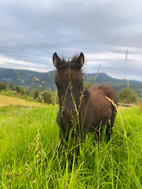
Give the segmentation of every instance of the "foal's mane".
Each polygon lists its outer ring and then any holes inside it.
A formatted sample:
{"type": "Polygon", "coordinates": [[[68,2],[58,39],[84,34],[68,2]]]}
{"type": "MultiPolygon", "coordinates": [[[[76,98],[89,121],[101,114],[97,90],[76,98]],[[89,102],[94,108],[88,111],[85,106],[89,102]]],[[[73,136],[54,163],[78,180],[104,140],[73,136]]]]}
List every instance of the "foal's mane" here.
{"type": "Polygon", "coordinates": [[[70,61],[68,58],[68,60],[63,57],[61,60],[61,64],[58,69],[60,72],[62,70],[63,71],[68,68],[70,68],[74,70],[79,71],[80,70],[82,74],[81,67],[82,67],[78,62],[78,55],[77,55],[73,56],[73,57],[70,61]]]}

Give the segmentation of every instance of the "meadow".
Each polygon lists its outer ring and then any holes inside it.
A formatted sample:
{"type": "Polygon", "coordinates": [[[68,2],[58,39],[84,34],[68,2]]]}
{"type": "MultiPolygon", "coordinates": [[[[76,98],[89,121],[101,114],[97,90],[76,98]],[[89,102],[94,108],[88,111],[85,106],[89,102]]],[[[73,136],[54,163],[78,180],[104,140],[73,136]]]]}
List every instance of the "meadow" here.
{"type": "Polygon", "coordinates": [[[0,107],[0,188],[15,188],[13,189],[21,188],[37,188],[42,189],[46,188],[53,189],[61,189],[65,188],[74,189],[90,189],[94,188],[101,189],[119,189],[125,188],[138,189],[142,188],[142,114],[138,107],[124,109],[120,109],[115,121],[111,141],[107,144],[103,139],[94,146],[94,141],[95,139],[94,134],[88,134],[84,143],[80,145],[80,154],[78,158],[78,161],[73,163],[72,170],[69,167],[68,154],[72,147],[68,148],[63,152],[58,152],[58,145],[60,141],[59,136],[59,129],[56,121],[56,117],[58,110],[58,105],[50,105],[34,107],[24,106],[26,107],[16,106],[0,107]]]}

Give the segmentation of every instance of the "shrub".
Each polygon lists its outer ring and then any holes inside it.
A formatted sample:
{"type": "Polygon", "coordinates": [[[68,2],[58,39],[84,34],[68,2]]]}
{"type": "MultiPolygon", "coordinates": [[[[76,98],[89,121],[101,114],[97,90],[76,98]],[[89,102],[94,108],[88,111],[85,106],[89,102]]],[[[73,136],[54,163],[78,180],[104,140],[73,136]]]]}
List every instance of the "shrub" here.
{"type": "Polygon", "coordinates": [[[33,92],[32,90],[32,95],[34,99],[39,100],[37,101],[42,102],[50,104],[56,104],[57,102],[57,97],[56,93],[50,90],[46,90],[42,91],[41,90],[37,88],[37,90],[36,88],[33,92]]]}
{"type": "Polygon", "coordinates": [[[138,99],[138,97],[137,93],[129,89],[127,89],[123,88],[118,94],[118,98],[119,102],[124,103],[130,103],[128,104],[136,103],[138,99]]]}
{"type": "Polygon", "coordinates": [[[7,88],[7,84],[3,82],[0,82],[0,90],[6,90],[7,88]]]}
{"type": "Polygon", "coordinates": [[[40,93],[39,94],[40,101],[46,103],[51,104],[55,104],[56,102],[56,96],[55,92],[54,92],[50,90],[46,90],[40,93]]]}
{"type": "Polygon", "coordinates": [[[12,90],[17,92],[19,94],[24,95],[26,92],[26,90],[22,87],[14,85],[13,84],[12,90]]]}
{"type": "Polygon", "coordinates": [[[41,92],[41,90],[37,88],[38,89],[36,89],[32,91],[32,95],[34,99],[40,101],[40,99],[39,95],[41,92]]]}

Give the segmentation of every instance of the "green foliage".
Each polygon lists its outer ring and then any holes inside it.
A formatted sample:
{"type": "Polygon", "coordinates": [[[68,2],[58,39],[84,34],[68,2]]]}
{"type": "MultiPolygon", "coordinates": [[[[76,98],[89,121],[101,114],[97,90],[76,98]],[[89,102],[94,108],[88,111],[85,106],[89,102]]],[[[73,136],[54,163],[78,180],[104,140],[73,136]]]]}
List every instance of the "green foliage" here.
{"type": "Polygon", "coordinates": [[[2,95],[10,96],[14,96],[18,97],[18,96],[25,99],[30,99],[30,101],[33,97],[33,99],[39,101],[37,102],[42,102],[50,104],[54,104],[58,103],[57,96],[56,92],[55,91],[51,91],[51,89],[42,91],[42,89],[41,91],[42,86],[31,91],[24,88],[20,86],[14,85],[8,85],[9,86],[9,90],[7,90],[7,84],[8,83],[0,82],[0,90],[2,95]]]}
{"type": "Polygon", "coordinates": [[[123,88],[118,94],[118,98],[119,102],[126,103],[131,103],[129,104],[136,103],[138,99],[138,97],[137,93],[129,89],[123,88]]]}
{"type": "Polygon", "coordinates": [[[56,104],[56,100],[57,102],[56,97],[57,99],[56,93],[50,90],[46,90],[44,91],[39,93],[39,95],[40,101],[45,103],[52,104],[56,104]]]}
{"type": "Polygon", "coordinates": [[[88,134],[85,141],[80,146],[80,154],[78,157],[78,161],[73,163],[73,169],[69,171],[69,162],[67,157],[70,149],[58,152],[59,136],[59,128],[56,122],[56,118],[58,107],[49,105],[47,107],[39,108],[25,108],[27,109],[13,107],[5,108],[0,108],[0,188],[44,188],[53,188],[86,189],[99,188],[103,189],[118,188],[142,188],[142,139],[141,135],[142,121],[142,115],[138,108],[127,109],[121,110],[122,122],[118,114],[117,115],[113,131],[112,138],[109,144],[107,144],[102,140],[94,146],[94,134],[88,134]]]}
{"type": "Polygon", "coordinates": [[[6,90],[7,88],[7,84],[3,82],[0,82],[0,90],[6,90]]]}
{"type": "Polygon", "coordinates": [[[24,95],[26,92],[26,90],[22,87],[14,85],[13,84],[12,90],[17,92],[19,94],[24,95]]]}
{"type": "Polygon", "coordinates": [[[41,92],[42,91],[38,88],[36,89],[35,89],[31,91],[31,95],[32,95],[34,99],[40,101],[40,99],[39,95],[41,92]]]}
{"type": "Polygon", "coordinates": [[[36,89],[32,91],[32,95],[34,99],[40,101],[38,102],[42,102],[50,104],[56,104],[57,100],[57,97],[56,92],[50,90],[46,90],[42,91],[40,89],[36,89]]]}
{"type": "Polygon", "coordinates": [[[5,92],[4,91],[6,92],[4,93],[9,92],[9,94],[12,94],[12,91],[16,91],[18,93],[16,94],[22,95],[29,94],[29,91],[25,89],[25,88],[20,86],[14,85],[4,82],[0,82],[0,91],[1,91],[5,92]]]}

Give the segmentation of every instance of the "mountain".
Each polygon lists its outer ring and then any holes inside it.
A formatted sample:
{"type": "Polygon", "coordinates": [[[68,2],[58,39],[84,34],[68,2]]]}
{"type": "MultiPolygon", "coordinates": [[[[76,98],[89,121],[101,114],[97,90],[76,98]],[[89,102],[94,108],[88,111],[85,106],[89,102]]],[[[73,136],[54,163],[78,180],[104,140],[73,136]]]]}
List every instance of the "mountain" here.
{"type": "MultiPolygon", "coordinates": [[[[33,71],[21,70],[14,70],[10,69],[0,68],[0,81],[7,82],[13,84],[22,86],[29,89],[37,88],[42,85],[42,89],[47,89],[56,90],[56,87],[54,83],[55,73],[55,71],[51,71],[46,73],[41,73],[33,71]],[[37,80],[33,78],[38,78],[37,80]]],[[[126,88],[127,84],[127,81],[110,77],[110,76],[105,73],[91,73],[93,74],[88,73],[86,74],[84,74],[84,82],[92,84],[106,84],[112,86],[117,92],[121,90],[122,88],[126,88]]],[[[142,82],[133,80],[130,80],[129,83],[130,84],[130,88],[138,93],[138,95],[142,97],[142,82]]]]}
{"type": "Polygon", "coordinates": [[[51,88],[53,91],[55,88],[54,81],[54,77],[55,71],[48,72],[46,73],[42,73],[33,71],[21,70],[14,70],[10,69],[0,68],[0,81],[6,82],[17,85],[20,85],[26,88],[31,89],[39,87],[39,85],[42,85],[43,88],[51,88]],[[34,80],[35,76],[37,79],[38,77],[40,81],[38,82],[34,80]]]}
{"type": "MultiPolygon", "coordinates": [[[[84,81],[91,84],[98,84],[102,85],[106,84],[111,86],[116,92],[119,92],[122,88],[126,88],[127,86],[127,80],[123,79],[119,79],[113,78],[104,73],[101,73],[97,74],[86,74],[85,78],[84,76],[84,81]]],[[[129,86],[131,90],[135,91],[138,95],[140,97],[142,97],[142,82],[134,80],[129,80],[129,86]]]]}

